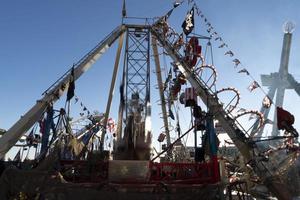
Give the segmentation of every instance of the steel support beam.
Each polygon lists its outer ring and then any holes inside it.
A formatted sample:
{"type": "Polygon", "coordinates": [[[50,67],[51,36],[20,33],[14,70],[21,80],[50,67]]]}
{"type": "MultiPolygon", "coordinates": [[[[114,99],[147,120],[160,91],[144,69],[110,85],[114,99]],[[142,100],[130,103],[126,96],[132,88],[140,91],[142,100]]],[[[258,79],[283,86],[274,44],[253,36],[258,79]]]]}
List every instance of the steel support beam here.
{"type": "MultiPolygon", "coordinates": [[[[41,116],[45,111],[48,106],[56,101],[67,91],[71,74],[69,70],[57,81],[46,90],[42,99],[38,100],[36,104],[13,125],[0,139],[0,159],[2,159],[9,150],[16,144],[20,137],[24,134],[39,120],[41,116]]],[[[75,65],[74,72],[74,80],[76,80],[89,69],[114,42],[125,30],[125,26],[119,26],[108,35],[94,48],[86,55],[75,65]]]]}

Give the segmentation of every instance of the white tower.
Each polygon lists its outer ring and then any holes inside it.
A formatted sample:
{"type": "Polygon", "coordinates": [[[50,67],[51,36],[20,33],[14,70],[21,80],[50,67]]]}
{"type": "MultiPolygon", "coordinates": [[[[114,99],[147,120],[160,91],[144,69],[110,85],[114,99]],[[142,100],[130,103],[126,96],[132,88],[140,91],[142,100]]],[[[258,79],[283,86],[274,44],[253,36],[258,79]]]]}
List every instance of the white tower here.
{"type": "MultiPolygon", "coordinates": [[[[288,89],[294,89],[300,97],[300,84],[294,79],[292,75],[288,73],[288,68],[290,51],[292,38],[292,33],[295,28],[295,24],[289,21],[283,24],[283,33],[284,31],[283,45],[281,55],[280,67],[278,72],[272,73],[269,75],[261,75],[262,86],[269,87],[268,95],[271,100],[275,103],[275,107],[282,107],[283,105],[285,90],[288,89]],[[276,97],[274,100],[275,93],[276,91],[276,97]]],[[[277,121],[276,108],[274,114],[274,118],[273,123],[274,121],[272,132],[272,136],[277,136],[279,133],[277,126],[277,121]]],[[[270,110],[263,107],[262,106],[261,111],[264,115],[265,120],[267,118],[270,110]]],[[[263,132],[263,128],[255,135],[260,138],[263,132]]],[[[257,129],[258,123],[254,124],[254,129],[257,129]]]]}

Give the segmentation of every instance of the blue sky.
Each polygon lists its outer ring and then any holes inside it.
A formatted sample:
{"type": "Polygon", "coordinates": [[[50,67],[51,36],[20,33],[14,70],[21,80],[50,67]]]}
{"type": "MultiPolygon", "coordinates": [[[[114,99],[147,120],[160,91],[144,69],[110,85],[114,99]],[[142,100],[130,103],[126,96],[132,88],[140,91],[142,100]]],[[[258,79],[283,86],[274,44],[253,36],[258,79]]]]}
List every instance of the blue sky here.
{"type": "MultiPolygon", "coordinates": [[[[121,23],[122,0],[89,0],[85,1],[75,0],[47,0],[43,1],[30,0],[26,1],[0,1],[0,89],[1,94],[0,103],[0,127],[6,129],[12,125],[40,98],[43,91],[67,70],[117,26],[121,23]]],[[[294,33],[291,52],[289,71],[294,74],[296,79],[300,81],[300,59],[297,55],[300,50],[300,19],[299,10],[300,2],[296,0],[255,0],[251,1],[229,0],[204,0],[196,2],[204,14],[212,24],[214,28],[222,37],[229,47],[248,69],[254,78],[260,81],[260,75],[278,71],[282,44],[282,25],[287,19],[296,22],[296,29],[294,33]]],[[[76,93],[90,110],[104,111],[115,55],[116,44],[85,74],[76,83],[76,93]]],[[[259,110],[263,96],[262,92],[258,90],[250,93],[246,89],[251,82],[247,77],[236,73],[230,58],[224,55],[224,49],[217,49],[218,43],[213,43],[214,51],[214,62],[219,75],[217,85],[217,89],[230,86],[236,87],[241,91],[242,97],[240,107],[259,110]]],[[[150,1],[132,0],[127,0],[127,12],[129,16],[146,17],[153,17],[160,16],[172,7],[172,0],[154,0],[150,1]]],[[[292,91],[287,91],[284,107],[295,115],[298,130],[300,130],[300,110],[299,106],[300,98],[292,91]]],[[[185,2],[181,7],[174,11],[170,19],[170,23],[177,31],[181,31],[180,26],[189,7],[185,2]]],[[[200,34],[207,35],[203,21],[198,16],[195,31],[200,34]]],[[[113,103],[112,112],[116,117],[118,105],[118,96],[113,103]]],[[[159,99],[153,90],[152,100],[153,107],[157,107],[154,102],[159,99]]],[[[154,139],[156,140],[159,130],[154,130],[154,139]]],[[[153,115],[158,112],[158,108],[154,108],[153,115]]],[[[153,73],[152,80],[156,81],[153,73]]],[[[154,67],[154,62],[150,65],[154,67]]]]}

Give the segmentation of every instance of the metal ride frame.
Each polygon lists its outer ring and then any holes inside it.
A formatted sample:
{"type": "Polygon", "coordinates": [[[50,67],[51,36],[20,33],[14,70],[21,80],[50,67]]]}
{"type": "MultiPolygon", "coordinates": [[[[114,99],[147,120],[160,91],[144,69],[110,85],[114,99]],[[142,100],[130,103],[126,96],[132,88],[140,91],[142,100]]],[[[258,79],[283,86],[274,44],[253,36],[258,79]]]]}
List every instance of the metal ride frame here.
{"type": "MultiPolygon", "coordinates": [[[[150,28],[150,32],[159,42],[176,64],[179,69],[194,88],[197,94],[219,122],[242,154],[246,163],[250,162],[254,165],[253,169],[262,180],[270,191],[276,195],[279,199],[289,199],[288,192],[284,187],[278,188],[278,181],[280,184],[280,180],[275,180],[274,173],[271,167],[259,160],[259,152],[253,143],[252,139],[246,137],[246,134],[229,113],[224,110],[221,103],[218,99],[205,83],[204,81],[197,77],[184,60],[184,57],[178,51],[174,50],[173,46],[164,35],[162,28],[159,23],[162,18],[151,26],[139,25],[123,25],[118,27],[77,63],[74,67],[74,80],[77,80],[82,74],[88,70],[91,66],[114,42],[123,32],[130,30],[127,28],[142,29],[150,28]]],[[[68,71],[44,93],[44,97],[40,100],[18,121],[0,138],[0,158],[3,158],[9,149],[15,145],[18,140],[40,117],[45,111],[48,106],[58,100],[61,95],[68,90],[70,75],[70,71],[68,71]]],[[[137,66],[142,67],[139,63],[137,66]]]]}

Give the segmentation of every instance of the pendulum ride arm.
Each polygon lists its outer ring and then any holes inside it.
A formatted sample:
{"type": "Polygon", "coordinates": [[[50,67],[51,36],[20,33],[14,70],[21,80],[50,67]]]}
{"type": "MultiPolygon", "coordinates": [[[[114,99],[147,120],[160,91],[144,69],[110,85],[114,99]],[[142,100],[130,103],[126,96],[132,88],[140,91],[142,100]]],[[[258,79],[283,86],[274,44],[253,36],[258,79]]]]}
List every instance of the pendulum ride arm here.
{"type": "Polygon", "coordinates": [[[106,133],[106,128],[108,119],[110,112],[111,104],[113,96],[115,85],[117,75],[118,71],[119,62],[122,48],[123,44],[123,38],[124,34],[121,34],[120,39],[119,37],[119,42],[116,57],[114,67],[111,84],[108,98],[107,102],[106,111],[105,113],[103,125],[104,125],[104,130],[101,136],[101,148],[103,147],[104,137],[106,133]]]}
{"type": "Polygon", "coordinates": [[[161,69],[158,52],[157,44],[157,40],[152,35],[152,44],[154,57],[155,61],[156,69],[156,73],[158,85],[160,97],[161,103],[161,107],[163,116],[163,120],[164,124],[165,132],[167,140],[167,145],[168,147],[171,143],[169,130],[168,125],[168,117],[167,113],[164,93],[163,88],[163,84],[161,74],[161,69]]]}
{"type": "MultiPolygon", "coordinates": [[[[64,76],[49,88],[42,99],[38,100],[36,104],[9,129],[0,139],[0,158],[1,160],[11,147],[12,147],[16,144],[18,140],[35,122],[39,120],[41,116],[44,112],[49,104],[53,103],[58,100],[61,95],[67,90],[70,78],[70,73],[66,73],[64,76]]],[[[92,66],[95,62],[114,42],[125,30],[125,26],[119,26],[113,31],[93,49],[76,64],[74,70],[74,80],[76,80],[92,66]]]]}
{"type": "Polygon", "coordinates": [[[243,154],[246,160],[251,160],[250,151],[249,146],[247,142],[247,139],[234,123],[234,121],[230,119],[226,112],[222,108],[222,106],[218,100],[216,96],[211,93],[206,86],[205,83],[195,76],[189,68],[188,63],[184,62],[184,58],[177,52],[174,49],[172,45],[166,40],[161,32],[154,27],[152,30],[153,35],[155,35],[157,39],[163,46],[169,55],[175,62],[179,69],[185,76],[187,79],[195,89],[197,93],[209,109],[214,113],[216,117],[222,125],[224,129],[232,139],[238,148],[243,154]]]}
{"type": "Polygon", "coordinates": [[[250,139],[245,136],[245,132],[239,129],[236,123],[223,108],[217,97],[211,92],[204,82],[191,71],[188,65],[184,60],[184,56],[183,56],[178,52],[174,50],[173,46],[164,36],[163,32],[157,25],[152,27],[151,31],[152,33],[162,45],[169,55],[174,61],[178,67],[181,72],[182,72],[193,87],[198,95],[211,112],[214,113],[215,118],[219,121],[225,131],[229,136],[243,156],[246,162],[251,162],[254,166],[253,168],[256,173],[262,180],[265,184],[268,189],[279,199],[289,199],[288,194],[288,190],[283,187],[280,189],[278,189],[278,180],[273,179],[274,177],[271,170],[262,162],[257,162],[257,156],[254,155],[256,149],[252,146],[250,139]]]}

